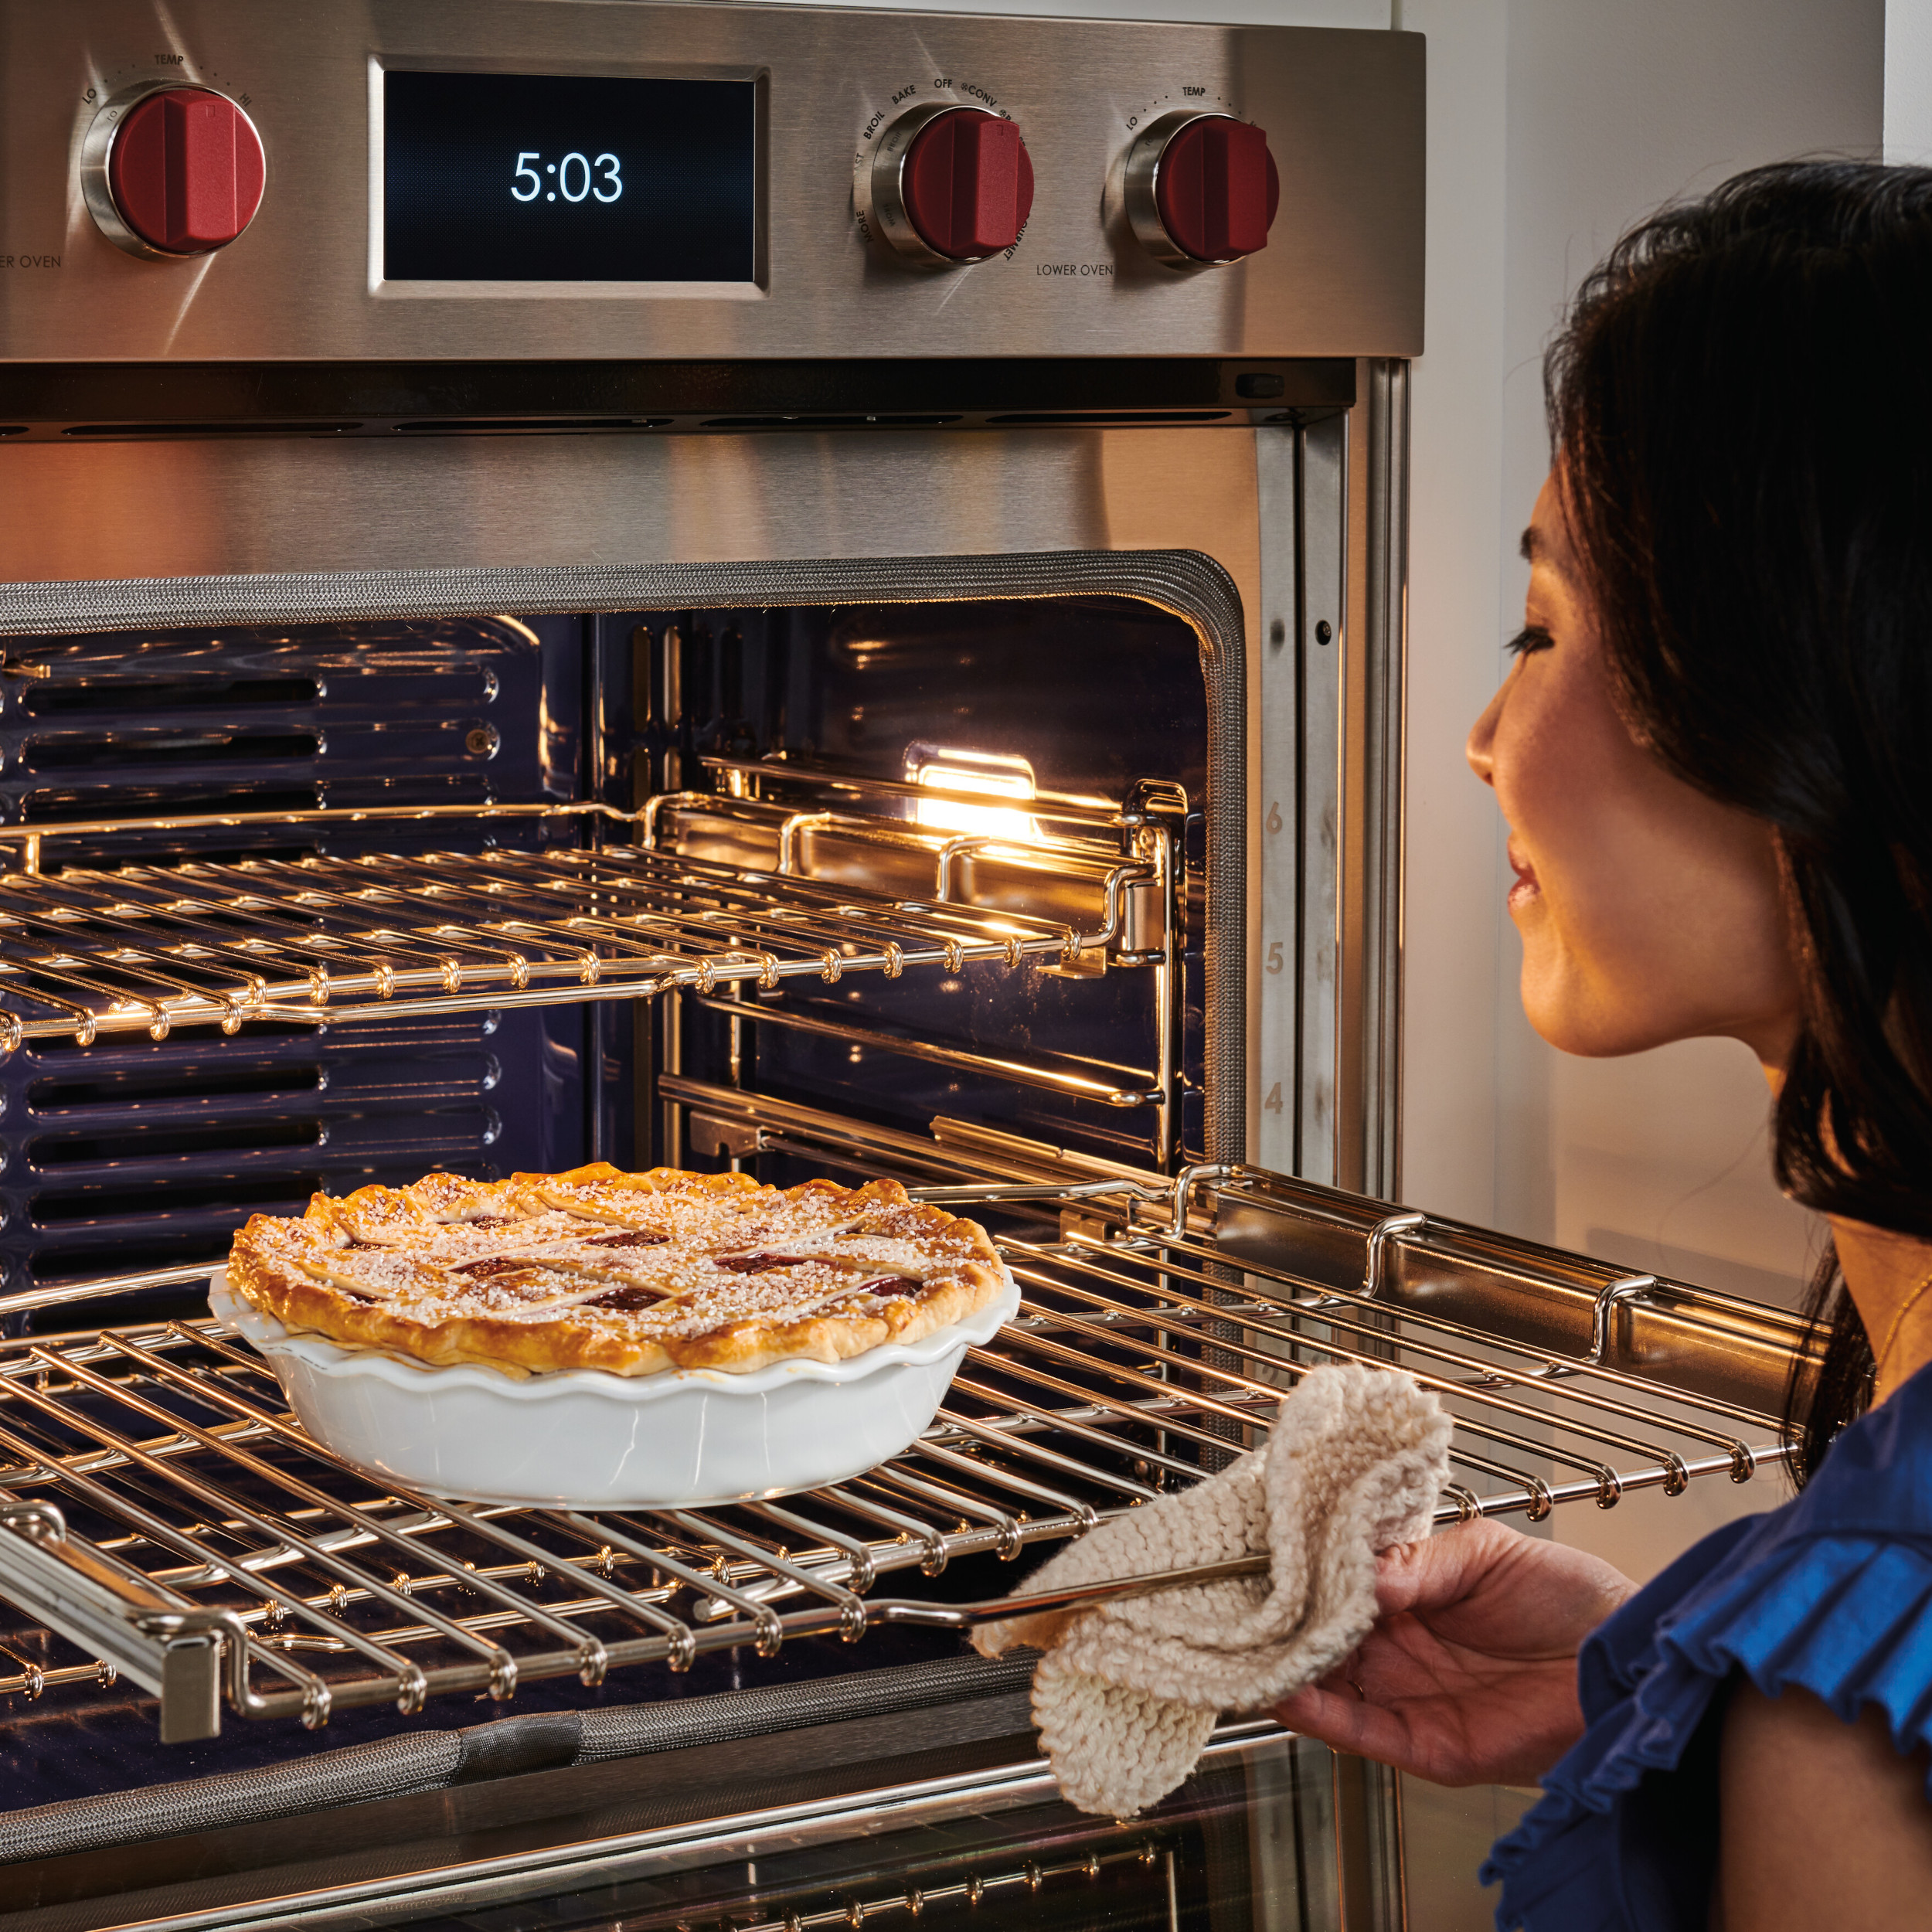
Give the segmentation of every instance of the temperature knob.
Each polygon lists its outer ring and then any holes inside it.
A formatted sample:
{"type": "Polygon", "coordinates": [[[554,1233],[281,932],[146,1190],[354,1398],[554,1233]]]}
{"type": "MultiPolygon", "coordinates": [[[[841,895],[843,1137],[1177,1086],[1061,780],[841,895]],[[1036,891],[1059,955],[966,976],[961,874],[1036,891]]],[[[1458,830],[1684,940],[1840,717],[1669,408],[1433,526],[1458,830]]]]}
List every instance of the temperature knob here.
{"type": "Polygon", "coordinates": [[[1125,172],[1125,197],[1129,222],[1139,240],[1158,258],[1175,266],[1230,264],[1264,247],[1280,202],[1279,175],[1263,130],[1224,114],[1182,110],[1162,116],[1151,124],[1129,151],[1125,172]]]}
{"type": "Polygon", "coordinates": [[[1033,169],[1024,142],[1015,124],[985,110],[934,103],[913,108],[880,134],[868,174],[871,219],[884,240],[901,254],[931,266],[977,262],[1009,248],[1019,240],[1030,213],[1034,191],[1033,169]]]}
{"type": "Polygon", "coordinates": [[[248,114],[226,95],[199,87],[163,85],[107,104],[97,115],[83,148],[83,191],[97,223],[117,246],[148,258],[182,258],[208,253],[233,243],[252,222],[261,200],[266,175],[262,141],[248,114]]]}

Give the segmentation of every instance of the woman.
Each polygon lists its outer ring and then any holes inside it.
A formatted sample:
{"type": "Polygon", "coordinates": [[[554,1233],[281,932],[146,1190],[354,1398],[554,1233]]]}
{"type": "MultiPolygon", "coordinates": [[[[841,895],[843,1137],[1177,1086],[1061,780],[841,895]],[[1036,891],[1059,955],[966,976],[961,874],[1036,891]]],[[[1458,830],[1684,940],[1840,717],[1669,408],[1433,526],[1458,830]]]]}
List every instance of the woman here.
{"type": "Polygon", "coordinates": [[[1445,1783],[1543,1780],[1544,1798],[1491,1857],[1505,1929],[1721,1928],[1730,1932],[1932,1924],[1932,172],[1811,163],[1757,170],[1628,235],[1585,285],[1546,372],[1555,461],[1524,542],[1532,575],[1515,668],[1471,735],[1468,757],[1508,820],[1526,1009],[1543,1036],[1567,1052],[1611,1056],[1697,1036],[1735,1037],[1758,1055],[1775,1096],[1776,1172],[1787,1192],[1828,1216],[1835,1242],[1817,1293],[1834,1295],[1824,1371],[1794,1398],[1802,1492],[1783,1509],[1717,1531],[1640,1592],[1597,1560],[1488,1522],[1468,1525],[1383,1560],[1378,1627],[1345,1670],[1281,1708],[1297,1730],[1445,1783]]]}

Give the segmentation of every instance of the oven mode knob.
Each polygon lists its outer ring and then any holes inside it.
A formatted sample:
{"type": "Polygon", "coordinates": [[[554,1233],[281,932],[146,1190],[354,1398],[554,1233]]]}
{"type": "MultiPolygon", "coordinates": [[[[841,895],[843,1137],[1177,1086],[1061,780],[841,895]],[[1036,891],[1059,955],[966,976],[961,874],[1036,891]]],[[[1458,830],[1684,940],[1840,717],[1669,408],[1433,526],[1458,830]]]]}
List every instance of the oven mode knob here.
{"type": "Polygon", "coordinates": [[[263,197],[265,157],[258,133],[246,111],[223,94],[197,87],[164,86],[127,100],[110,102],[97,117],[83,148],[83,185],[90,209],[104,233],[124,250],[151,258],[189,257],[208,253],[233,242],[252,222],[263,197]]]}
{"type": "Polygon", "coordinates": [[[1263,130],[1226,114],[1182,110],[1159,117],[1138,138],[1129,151],[1125,172],[1125,196],[1129,221],[1138,238],[1157,257],[1175,266],[1230,264],[1264,248],[1280,203],[1280,177],[1263,130]]]}
{"type": "Polygon", "coordinates": [[[882,133],[870,167],[871,213],[879,233],[900,254],[931,265],[971,264],[1005,250],[1018,241],[1030,214],[1034,191],[1033,170],[1026,145],[1013,122],[981,109],[927,103],[900,117],[882,133]]]}

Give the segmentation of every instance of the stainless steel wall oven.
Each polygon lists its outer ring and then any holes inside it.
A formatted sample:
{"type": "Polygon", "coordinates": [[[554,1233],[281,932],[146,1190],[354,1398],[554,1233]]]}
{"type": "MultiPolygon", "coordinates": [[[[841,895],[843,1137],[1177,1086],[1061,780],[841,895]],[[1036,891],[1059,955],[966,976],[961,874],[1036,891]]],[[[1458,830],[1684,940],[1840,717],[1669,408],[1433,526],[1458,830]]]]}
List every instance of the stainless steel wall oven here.
{"type": "Polygon", "coordinates": [[[1261,1440],[1281,1389],[1320,1359],[1399,1361],[1440,1389],[1458,1417],[1458,1479],[1441,1517],[1549,1510],[1770,1468],[1792,1325],[1752,1306],[1396,1208],[1406,366],[1421,346],[1423,46],[1416,36],[548,0],[343,0],[293,11],[219,0],[0,2],[0,1926],[825,1926],[894,1913],[1059,1924],[1359,1927],[1404,1923],[1400,1802],[1379,1774],[1237,1714],[1182,1794],[1139,1821],[1088,1820],[1057,1804],[1027,1724],[1025,1667],[968,1657],[959,1634],[1047,1547],[1261,1440]],[[388,1493],[301,1435],[258,1359],[206,1312],[205,1285],[240,1218],[371,1181],[555,1169],[587,1160],[903,1179],[985,1216],[1027,1296],[910,1452],[835,1488],[700,1511],[519,1511],[388,1493]]]}

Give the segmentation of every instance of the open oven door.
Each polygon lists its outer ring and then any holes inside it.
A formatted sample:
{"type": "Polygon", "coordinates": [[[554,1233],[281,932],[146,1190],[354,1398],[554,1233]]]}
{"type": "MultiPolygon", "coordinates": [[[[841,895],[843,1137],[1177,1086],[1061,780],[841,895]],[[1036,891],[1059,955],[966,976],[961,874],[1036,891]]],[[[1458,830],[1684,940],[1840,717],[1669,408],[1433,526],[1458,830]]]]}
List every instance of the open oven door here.
{"type": "MultiPolygon", "coordinates": [[[[0,1590],[45,1621],[8,1641],[16,1657],[58,1629],[155,1694],[134,1707],[188,1738],[244,1713],[341,1715],[296,1754],[282,1741],[229,1770],[209,1745],[180,1747],[189,1776],[58,1800],[0,1818],[13,1907],[0,1927],[220,1926],[823,1926],[1022,1903],[1027,1923],[1347,1927],[1403,1924],[1403,1805],[1392,1781],[1250,1715],[1228,1719],[1184,1789],[1133,1821],[1087,1818],[1060,1802],[1029,1725],[1027,1658],[989,1663],[963,1654],[963,1633],[1003,1611],[1019,1557],[1214,1469],[1265,1437],[1282,1389],[1318,1361],[1398,1364],[1439,1393],[1458,1423],[1440,1521],[1613,1506],[1636,1491],[1764,1482],[1785,1455],[1777,1419],[1798,1325],[1760,1307],[1260,1170],[1214,1163],[1170,1182],[1090,1172],[1012,1144],[971,1149],[947,1198],[969,1197],[994,1224],[1026,1298],[1019,1319],[971,1357],[934,1426],[910,1451],[859,1480],[807,1495],[690,1512],[497,1512],[403,1493],[380,1498],[284,1421],[273,1377],[218,1332],[193,1322],[13,1344],[5,1431],[17,1486],[65,1495],[70,1509],[29,1498],[0,1515],[0,1590]],[[397,1652],[502,1698],[500,1665],[451,1663],[450,1641],[515,1642],[531,1681],[515,1717],[445,1702],[416,1726],[357,1726],[398,1695],[397,1652]],[[196,1609],[244,1529],[261,1539],[250,1573],[261,1614],[196,1609]],[[587,1692],[583,1640],[597,1630],[611,1681],[587,1692]],[[334,1579],[320,1597],[299,1587],[310,1568],[334,1579]]],[[[884,1165],[906,1156],[905,1135],[840,1128],[884,1165]]],[[[1439,1807],[1423,1822],[1433,1855],[1444,1855],[1439,1807]]],[[[801,1109],[784,1128],[808,1144],[815,1126],[801,1109]]]]}

